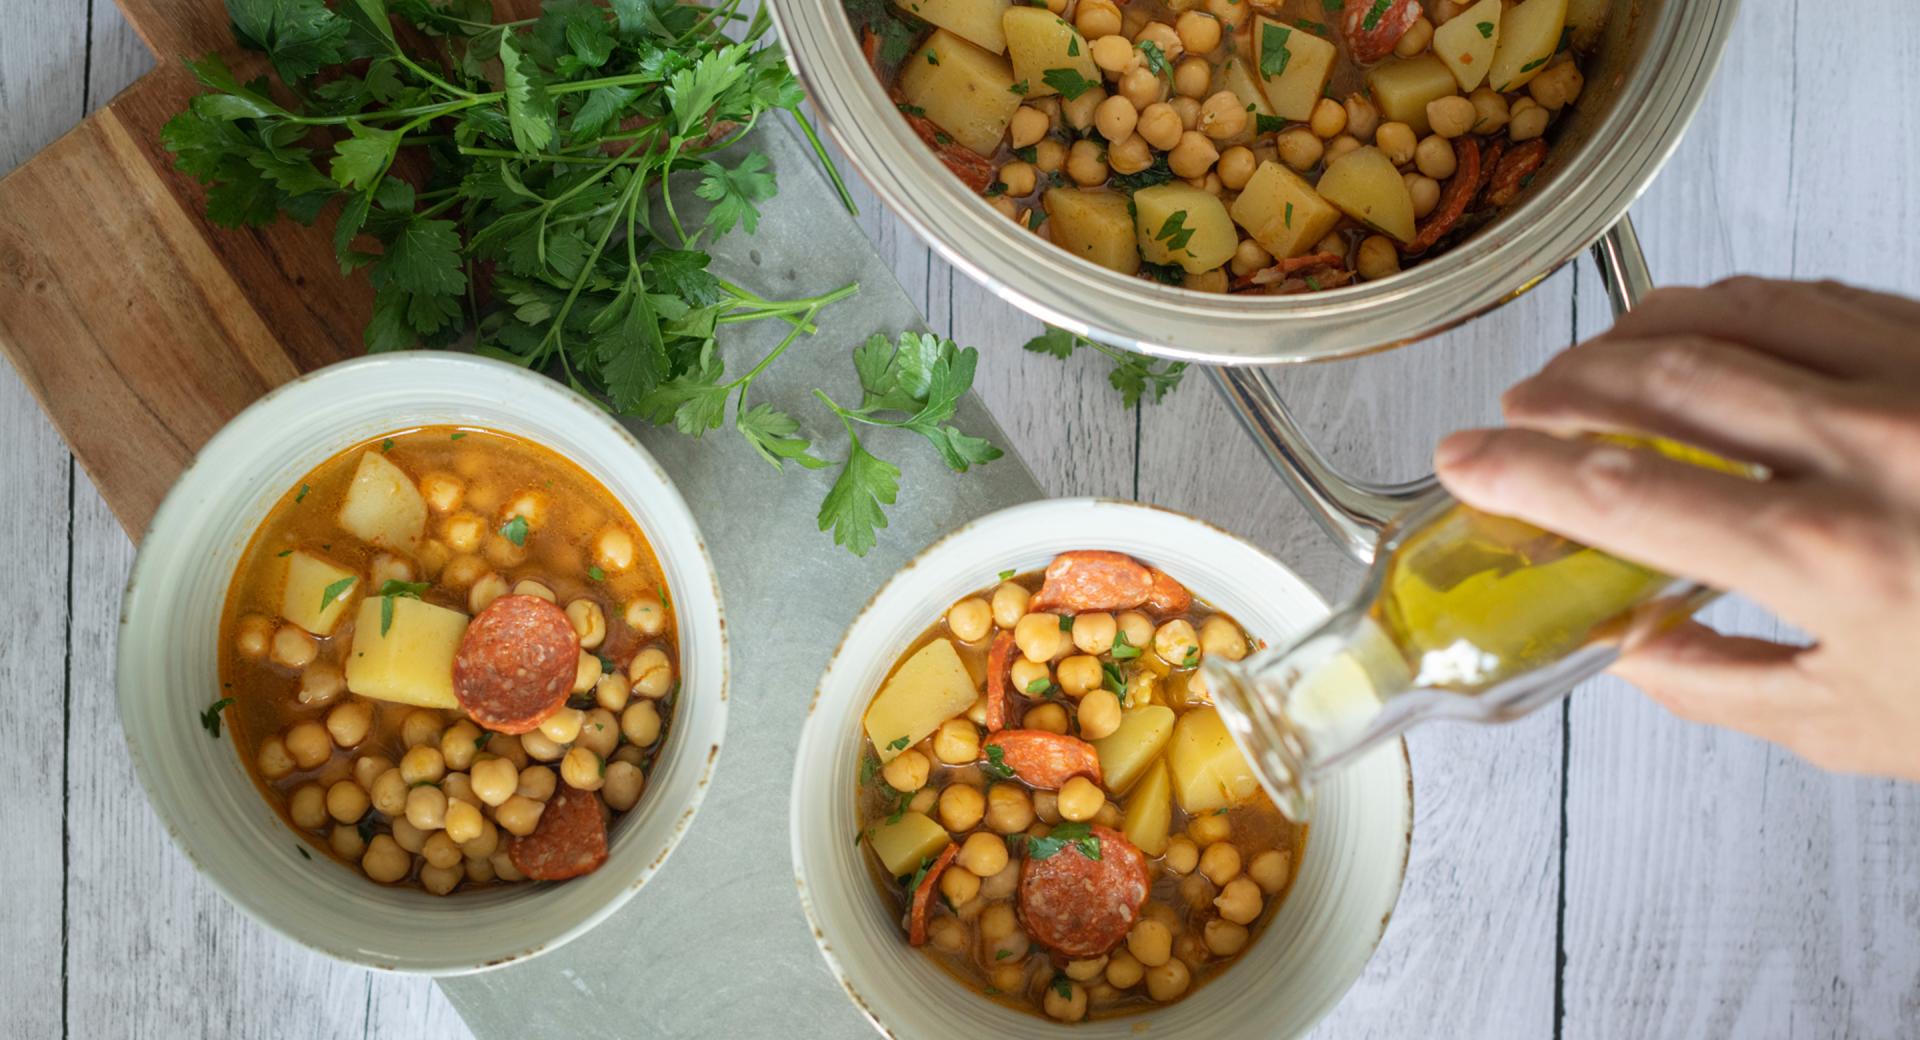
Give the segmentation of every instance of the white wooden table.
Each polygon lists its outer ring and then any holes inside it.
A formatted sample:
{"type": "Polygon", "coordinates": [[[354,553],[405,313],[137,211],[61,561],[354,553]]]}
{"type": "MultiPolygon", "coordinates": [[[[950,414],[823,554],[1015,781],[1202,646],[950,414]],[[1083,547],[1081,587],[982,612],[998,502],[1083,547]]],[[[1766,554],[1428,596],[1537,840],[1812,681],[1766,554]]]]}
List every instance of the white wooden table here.
{"type": "MultiPolygon", "coordinates": [[[[1920,787],[1823,775],[1773,747],[1673,720],[1616,682],[1599,681],[1556,708],[1504,729],[1435,726],[1412,737],[1418,823],[1404,897],[1368,973],[1320,1031],[1326,1037],[1898,1037],[1920,1032],[1920,787]]],[[[113,628],[131,546],[11,369],[0,368],[0,513],[13,613],[0,630],[0,760],[10,781],[1,812],[0,1017],[18,1037],[466,1037],[466,1028],[431,983],[339,967],[255,927],[200,881],[163,835],[128,769],[112,703],[113,628]]],[[[1736,272],[1843,280],[1920,295],[1920,203],[1911,175],[1920,165],[1920,35],[1903,0],[1845,0],[1843,18],[1825,4],[1750,0],[1715,88],[1693,132],[1635,214],[1661,281],[1694,284],[1736,272]]],[[[986,353],[977,387],[1050,493],[1128,496],[1189,511],[1253,538],[1333,596],[1357,579],[1279,485],[1201,377],[1157,407],[1124,411],[1093,358],[1064,365],[1017,349],[1039,326],[948,269],[858,187],[865,226],[934,327],[986,353]]],[[[1449,429],[1494,419],[1496,392],[1608,319],[1597,275],[1583,262],[1493,317],[1436,341],[1379,357],[1279,374],[1289,399],[1335,460],[1360,476],[1403,479],[1423,470],[1431,443],[1449,429]]],[[[0,0],[0,172],[13,168],[152,64],[108,0],[0,0]]],[[[1760,611],[1726,603],[1712,620],[1763,634],[1776,629],[1760,611]]],[[[1910,667],[1894,646],[1888,667],[1910,667]]]]}

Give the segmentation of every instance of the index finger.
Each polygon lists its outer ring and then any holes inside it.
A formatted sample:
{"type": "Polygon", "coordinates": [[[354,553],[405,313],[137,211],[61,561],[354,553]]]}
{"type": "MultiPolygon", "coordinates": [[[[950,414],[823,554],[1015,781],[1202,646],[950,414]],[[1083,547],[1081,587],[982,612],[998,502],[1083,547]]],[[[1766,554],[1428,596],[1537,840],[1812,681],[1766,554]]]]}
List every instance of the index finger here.
{"type": "Polygon", "coordinates": [[[1845,379],[1894,378],[1906,381],[1920,380],[1920,349],[1912,346],[1911,326],[1898,317],[1920,308],[1919,304],[1827,283],[1815,284],[1739,277],[1704,288],[1662,288],[1649,295],[1636,309],[1621,317],[1604,337],[1652,338],[1694,334],[1743,344],[1818,372],[1845,379]],[[1874,297],[1872,306],[1862,304],[1862,297],[1874,297]]]}

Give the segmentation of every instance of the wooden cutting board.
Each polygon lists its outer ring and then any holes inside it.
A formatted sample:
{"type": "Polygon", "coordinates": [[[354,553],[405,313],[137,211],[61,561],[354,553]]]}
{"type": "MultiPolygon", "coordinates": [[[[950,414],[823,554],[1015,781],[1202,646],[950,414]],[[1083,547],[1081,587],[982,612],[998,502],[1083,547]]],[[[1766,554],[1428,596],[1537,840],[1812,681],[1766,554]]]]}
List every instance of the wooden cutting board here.
{"type": "Polygon", "coordinates": [[[220,0],[116,0],[158,61],[155,69],[0,182],[0,345],[127,531],[137,540],[173,480],[204,442],[248,403],[301,373],[361,353],[361,331],[371,313],[372,291],[364,276],[341,278],[330,241],[332,206],[309,228],[284,220],[262,229],[231,230],[213,227],[204,217],[204,190],[176,169],[160,142],[161,127],[202,89],[179,59],[219,51],[243,81],[266,71],[265,59],[234,44],[220,0]]]}

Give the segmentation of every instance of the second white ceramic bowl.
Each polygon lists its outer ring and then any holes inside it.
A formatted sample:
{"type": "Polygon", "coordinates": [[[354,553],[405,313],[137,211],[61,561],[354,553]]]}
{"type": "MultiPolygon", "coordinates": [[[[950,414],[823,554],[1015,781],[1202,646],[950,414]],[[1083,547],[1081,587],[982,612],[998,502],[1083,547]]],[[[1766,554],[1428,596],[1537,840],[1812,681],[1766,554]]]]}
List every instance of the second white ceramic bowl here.
{"type": "Polygon", "coordinates": [[[549,950],[583,932],[625,902],[663,862],[690,823],[712,777],[725,728],[728,655],[717,583],[699,529],[666,474],[625,429],[565,386],[504,363],[447,352],[385,354],[330,366],[285,385],[249,407],[211,439],[170,491],[145,536],[123,600],[117,662],[118,707],[132,760],[152,805],[178,846],[213,885],[243,911],[296,942],[338,959],[385,970],[440,975],[477,971],[549,950]],[[676,609],[683,682],[668,737],[639,804],[614,828],[607,862],[593,874],[559,884],[521,884],[438,898],[414,887],[381,887],[356,871],[305,847],[255,789],[227,733],[211,740],[198,714],[220,696],[216,651],[222,604],[239,556],[274,502],[307,471],[350,445],[385,432],[423,425],[468,425],[524,436],[572,460],[603,484],[631,514],[657,553],[676,609]]]}
{"type": "Polygon", "coordinates": [[[1401,744],[1386,745],[1321,786],[1297,882],[1263,934],[1221,975],[1176,1005],[1135,1015],[1067,1026],[1011,1010],[972,992],[948,973],[908,948],[896,915],[875,890],[856,833],[854,798],[862,741],[857,720],[904,647],[962,596],[989,583],[999,570],[1039,570],[1061,551],[1086,548],[1114,549],[1154,563],[1272,645],[1282,643],[1324,618],[1328,607],[1302,580],[1260,550],[1210,525],[1170,511],[1118,501],[1077,499],[1036,502],[989,515],[935,543],[892,577],[855,621],[824,675],[800,741],[792,794],[791,835],[799,893],[823,953],[855,1004],[884,1035],[905,1040],[976,1040],[980,1037],[1128,1040],[1142,1035],[1232,1040],[1297,1036],[1330,1010],[1361,972],[1383,932],[1399,894],[1409,848],[1412,806],[1407,761],[1401,744]]]}

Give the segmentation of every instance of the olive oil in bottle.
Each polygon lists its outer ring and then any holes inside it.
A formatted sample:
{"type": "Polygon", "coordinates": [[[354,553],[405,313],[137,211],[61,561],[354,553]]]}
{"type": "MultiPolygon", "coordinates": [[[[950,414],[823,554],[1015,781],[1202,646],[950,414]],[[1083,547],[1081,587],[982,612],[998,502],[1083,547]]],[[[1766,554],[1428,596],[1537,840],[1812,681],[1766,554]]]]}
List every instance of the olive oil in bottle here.
{"type": "MultiPolygon", "coordinates": [[[[1633,633],[1688,615],[1712,596],[1711,591],[1511,519],[1485,514],[1436,491],[1385,531],[1365,585],[1356,599],[1287,650],[1264,652],[1239,663],[1208,659],[1205,678],[1214,700],[1277,804],[1297,821],[1307,818],[1312,782],[1368,749],[1429,718],[1506,721],[1553,701],[1612,662],[1623,639],[1633,633]]],[[[1650,447],[1683,461],[1743,473],[1748,470],[1686,446],[1655,441],[1650,447]]]]}

